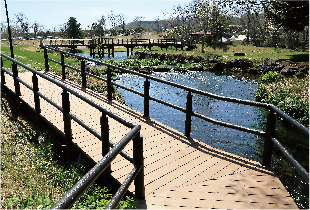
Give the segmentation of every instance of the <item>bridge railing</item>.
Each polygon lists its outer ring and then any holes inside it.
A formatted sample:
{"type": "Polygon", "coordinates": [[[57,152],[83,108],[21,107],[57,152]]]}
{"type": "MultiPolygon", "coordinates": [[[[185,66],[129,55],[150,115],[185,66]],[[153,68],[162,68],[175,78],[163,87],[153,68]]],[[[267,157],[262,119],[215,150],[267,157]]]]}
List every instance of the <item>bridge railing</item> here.
{"type": "Polygon", "coordinates": [[[98,41],[95,42],[98,43],[105,45],[109,45],[113,44],[118,45],[156,45],[163,44],[161,45],[167,44],[171,45],[176,44],[185,44],[185,41],[179,42],[175,39],[137,39],[139,38],[133,39],[135,38],[129,39],[110,38],[98,38],[98,41]]]}
{"type": "Polygon", "coordinates": [[[93,45],[95,44],[93,39],[41,39],[40,41],[40,45],[43,46],[43,45],[56,46],[62,46],[62,45],[66,46],[70,45],[81,46],[86,46],[93,45]],[[44,44],[47,43],[49,44],[44,44]]]}
{"type": "Polygon", "coordinates": [[[135,184],[135,197],[139,199],[144,199],[145,195],[144,188],[143,138],[140,135],[141,126],[134,124],[111,112],[105,108],[63,84],[51,78],[46,75],[31,68],[24,64],[1,53],[1,84],[3,88],[5,84],[5,73],[14,78],[14,82],[16,99],[18,103],[21,101],[21,94],[20,83],[32,91],[33,91],[35,104],[35,111],[37,120],[41,119],[40,112],[41,114],[40,99],[42,98],[63,113],[64,125],[64,133],[67,152],[70,151],[73,145],[72,138],[71,120],[75,121],[80,125],[102,141],[102,152],[103,158],[74,185],[52,209],[64,209],[71,208],[75,202],[89,187],[102,173],[105,181],[103,182],[108,182],[108,179],[111,175],[111,163],[115,158],[119,154],[132,163],[134,166],[126,179],[108,205],[107,208],[114,209],[118,204],[128,189],[133,180],[135,184]],[[100,118],[101,126],[101,134],[70,112],[70,97],[69,93],[79,98],[87,103],[91,106],[99,110],[102,114],[100,118]],[[62,105],[59,105],[50,99],[39,91],[38,76],[62,88],[62,105]],[[108,117],[112,118],[131,129],[117,144],[115,144],[109,140],[109,121],[108,117]],[[33,73],[32,81],[32,85],[27,83],[18,77],[18,65],[28,70],[33,73]],[[12,72],[4,68],[2,60],[3,57],[13,62],[12,67],[12,72]],[[133,156],[132,156],[122,150],[131,141],[133,141],[133,156]]]}
{"type": "Polygon", "coordinates": [[[90,58],[73,54],[49,47],[43,47],[46,49],[54,50],[62,55],[65,54],[76,57],[81,60],[81,70],[62,64],[64,72],[65,71],[64,66],[74,69],[81,72],[82,82],[82,86],[86,88],[86,75],[97,78],[98,79],[107,82],[108,95],[107,96],[109,100],[112,100],[112,85],[116,86],[141,96],[144,98],[144,117],[149,117],[149,101],[152,100],[185,113],[186,113],[185,126],[185,135],[190,138],[191,128],[191,119],[193,116],[199,118],[217,125],[223,126],[245,132],[261,136],[265,138],[263,156],[262,165],[266,166],[270,166],[271,162],[272,150],[274,144],[304,178],[309,184],[309,174],[293,157],[275,137],[276,114],[297,129],[309,139],[309,129],[304,126],[273,105],[269,104],[246,100],[222,96],[221,96],[182,85],[137,72],[120,67],[109,64],[90,58]],[[264,108],[270,112],[267,117],[267,123],[265,131],[258,130],[237,125],[230,123],[219,121],[196,112],[192,108],[192,94],[195,93],[215,99],[234,103],[264,108]],[[151,97],[149,93],[150,85],[150,80],[158,82],[182,89],[188,92],[187,99],[186,108],[175,105],[157,98],[151,97]],[[129,88],[113,82],[112,83],[111,74],[112,69],[116,69],[124,73],[128,73],[145,78],[144,87],[144,93],[129,88]],[[99,65],[104,65],[108,67],[107,76],[104,78],[91,74],[85,71],[85,61],[87,60],[93,62],[99,65]]]}

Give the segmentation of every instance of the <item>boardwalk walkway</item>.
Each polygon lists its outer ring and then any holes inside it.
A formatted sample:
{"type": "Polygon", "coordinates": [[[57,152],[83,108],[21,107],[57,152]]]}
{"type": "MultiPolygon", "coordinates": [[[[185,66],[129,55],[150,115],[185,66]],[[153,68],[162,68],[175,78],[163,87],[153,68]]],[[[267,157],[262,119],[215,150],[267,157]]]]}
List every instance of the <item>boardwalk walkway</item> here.
{"type": "MultiPolygon", "coordinates": [[[[69,81],[64,81],[48,71],[46,74],[61,82],[128,120],[142,126],[141,133],[144,143],[145,186],[146,198],[145,204],[148,209],[197,208],[203,208],[208,209],[212,208],[229,209],[237,208],[256,209],[271,209],[298,208],[293,200],[277,177],[271,172],[262,167],[260,163],[219,150],[193,139],[186,137],[181,133],[152,119],[145,119],[142,114],[130,108],[115,101],[111,102],[101,95],[88,90],[83,89],[78,85],[69,81]]],[[[101,152],[101,142],[78,124],[72,121],[73,142],[84,151],[87,156],[95,162],[99,161],[102,157],[101,152]]],[[[71,112],[88,124],[100,132],[100,112],[70,94],[71,112]]],[[[60,131],[63,132],[63,118],[61,112],[41,99],[41,115],[60,131]]],[[[112,163],[113,176],[122,183],[133,166],[125,159],[119,156],[112,163]]],[[[39,77],[39,85],[40,91],[61,106],[61,95],[62,89],[39,77]]],[[[109,119],[110,139],[115,143],[130,130],[115,120],[109,119]]],[[[21,85],[21,98],[34,108],[33,92],[21,85]]],[[[19,73],[19,77],[31,85],[31,73],[19,73]]],[[[12,77],[6,77],[6,86],[14,91],[14,85],[12,77]]],[[[131,144],[124,149],[132,155],[131,144]]],[[[129,190],[134,191],[133,183],[129,190]]],[[[140,204],[142,209],[143,200],[140,204]]]]}

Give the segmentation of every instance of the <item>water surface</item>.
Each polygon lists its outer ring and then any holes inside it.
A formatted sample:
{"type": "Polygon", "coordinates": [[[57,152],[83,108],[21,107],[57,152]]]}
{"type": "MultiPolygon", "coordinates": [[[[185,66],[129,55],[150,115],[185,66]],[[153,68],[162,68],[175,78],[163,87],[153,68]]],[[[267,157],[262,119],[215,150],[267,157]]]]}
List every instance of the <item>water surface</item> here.
{"type": "MultiPolygon", "coordinates": [[[[254,100],[254,92],[258,85],[255,80],[244,77],[221,75],[209,72],[197,72],[193,71],[182,74],[173,71],[162,73],[153,73],[152,76],[215,94],[224,96],[249,100],[254,100]]],[[[256,149],[261,146],[261,138],[255,135],[215,125],[192,116],[192,128],[191,137],[195,138],[210,145],[238,155],[260,161],[259,154],[256,149]]],[[[256,107],[246,106],[218,100],[196,94],[193,94],[193,111],[218,120],[256,129],[262,129],[261,125],[264,121],[261,110],[256,107]]],[[[171,127],[179,131],[184,133],[185,129],[185,113],[150,100],[150,117],[171,127]]],[[[178,88],[150,80],[150,96],[163,100],[181,107],[186,108],[186,99],[188,92],[178,88]]],[[[144,83],[145,79],[137,76],[126,74],[117,75],[117,83],[141,92],[144,92],[144,83]]],[[[142,113],[144,112],[143,97],[137,95],[118,87],[118,91],[122,94],[126,104],[132,108],[142,113]]]]}

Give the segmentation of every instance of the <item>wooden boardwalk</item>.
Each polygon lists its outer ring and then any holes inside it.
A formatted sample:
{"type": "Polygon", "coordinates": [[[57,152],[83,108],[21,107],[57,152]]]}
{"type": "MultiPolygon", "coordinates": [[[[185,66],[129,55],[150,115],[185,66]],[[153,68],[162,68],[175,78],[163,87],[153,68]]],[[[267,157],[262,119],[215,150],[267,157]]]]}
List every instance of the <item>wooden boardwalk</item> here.
{"type": "MultiPolygon", "coordinates": [[[[185,137],[183,133],[177,131],[152,119],[145,119],[142,114],[130,108],[115,101],[111,103],[103,96],[92,91],[83,89],[78,85],[68,81],[64,81],[59,77],[48,72],[44,73],[65,84],[117,114],[130,121],[141,125],[141,133],[144,143],[145,187],[146,201],[139,201],[140,208],[159,209],[203,208],[208,209],[212,208],[229,209],[239,208],[252,209],[292,209],[297,207],[285,188],[277,177],[259,163],[216,149],[197,140],[185,137]]],[[[99,161],[102,157],[101,152],[101,142],[87,131],[72,120],[73,142],[84,151],[87,156],[95,162],[99,161]]],[[[100,112],[74,96],[70,95],[71,112],[88,124],[100,132],[100,112]]],[[[63,132],[63,117],[60,111],[41,99],[41,115],[60,131],[63,132]]],[[[112,163],[112,175],[122,183],[132,168],[130,163],[119,155],[112,163]]],[[[62,89],[39,77],[39,91],[61,105],[61,95],[62,89]]],[[[110,140],[116,143],[129,131],[129,129],[109,117],[110,140]]],[[[21,98],[34,108],[33,92],[21,84],[21,98]]],[[[19,77],[31,85],[31,79],[32,73],[19,73],[19,77]]],[[[6,86],[14,91],[14,85],[12,77],[6,76],[6,86]]],[[[127,145],[125,150],[132,155],[132,145],[127,145]]],[[[134,191],[133,183],[129,190],[134,191]]]]}

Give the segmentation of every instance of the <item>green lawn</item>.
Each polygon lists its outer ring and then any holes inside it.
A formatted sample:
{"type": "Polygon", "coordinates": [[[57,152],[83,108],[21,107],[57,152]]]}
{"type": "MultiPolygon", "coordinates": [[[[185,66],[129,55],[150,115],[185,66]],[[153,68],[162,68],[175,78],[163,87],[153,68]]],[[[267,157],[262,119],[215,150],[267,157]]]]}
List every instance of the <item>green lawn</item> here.
{"type": "MultiPolygon", "coordinates": [[[[44,54],[44,50],[37,46],[29,45],[18,45],[13,47],[14,57],[17,61],[21,62],[35,69],[36,70],[40,71],[45,69],[44,54]]],[[[69,59],[65,58],[65,63],[72,66],[77,66],[81,63],[77,60],[75,59],[69,59]]],[[[61,58],[60,54],[54,53],[48,53],[49,58],[51,58],[59,62],[60,62],[61,58]]],[[[8,46],[2,46],[1,48],[1,52],[5,54],[10,56],[10,47],[8,46]]],[[[50,67],[56,70],[61,70],[61,66],[60,65],[55,63],[49,62],[50,67]]],[[[11,68],[11,62],[7,61],[7,59],[3,58],[4,66],[6,68],[11,68]]]]}

